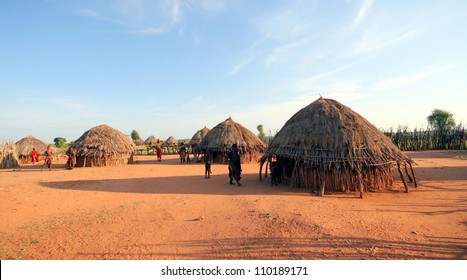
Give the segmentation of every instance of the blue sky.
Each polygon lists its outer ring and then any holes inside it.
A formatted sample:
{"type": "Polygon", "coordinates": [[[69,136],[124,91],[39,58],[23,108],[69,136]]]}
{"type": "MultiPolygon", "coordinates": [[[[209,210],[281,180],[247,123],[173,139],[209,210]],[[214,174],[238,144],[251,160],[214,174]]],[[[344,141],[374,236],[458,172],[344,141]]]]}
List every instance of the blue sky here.
{"type": "Polygon", "coordinates": [[[136,129],[144,140],[151,135],[164,139],[173,136],[178,139],[191,138],[196,131],[206,126],[210,128],[230,117],[256,133],[256,126],[262,123],[266,131],[277,132],[292,115],[321,96],[335,99],[359,113],[380,129],[407,125],[412,128],[427,126],[426,118],[435,107],[452,112],[457,123],[467,123],[467,1],[389,1],[367,0],[246,1],[200,0],[159,1],[131,0],[18,0],[0,2],[0,140],[18,140],[30,134],[50,144],[58,135],[72,142],[93,126],[107,124],[127,134],[136,129]]]}

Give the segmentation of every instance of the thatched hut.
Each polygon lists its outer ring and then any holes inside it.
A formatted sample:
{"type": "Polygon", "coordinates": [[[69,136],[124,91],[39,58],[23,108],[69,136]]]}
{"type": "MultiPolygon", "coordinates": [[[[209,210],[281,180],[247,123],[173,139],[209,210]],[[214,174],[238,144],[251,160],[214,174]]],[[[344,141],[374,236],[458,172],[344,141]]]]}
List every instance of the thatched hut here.
{"type": "Polygon", "coordinates": [[[5,169],[11,168],[15,168],[19,166],[19,161],[17,157],[16,149],[15,145],[11,142],[5,142],[7,143],[0,144],[0,168],[5,169]]]}
{"type": "Polygon", "coordinates": [[[125,134],[107,125],[103,124],[95,127],[85,132],[79,139],[74,142],[73,146],[75,149],[77,157],[77,162],[76,166],[81,167],[108,166],[115,166],[133,163],[133,157],[136,152],[136,147],[132,140],[125,134]]]}
{"type": "Polygon", "coordinates": [[[140,146],[145,145],[144,141],[140,138],[137,139],[133,141],[136,146],[140,146]]]}
{"type": "Polygon", "coordinates": [[[19,161],[20,164],[27,164],[32,163],[31,156],[31,151],[35,148],[37,152],[41,155],[46,151],[48,145],[44,142],[30,135],[28,136],[23,138],[17,142],[15,143],[15,147],[16,151],[19,161]]]}
{"type": "Polygon", "coordinates": [[[196,132],[188,143],[188,144],[191,148],[191,150],[193,153],[195,157],[195,161],[200,161],[199,159],[199,155],[200,155],[202,151],[200,146],[202,141],[206,135],[210,130],[210,129],[205,126],[205,127],[201,129],[196,132]]]}
{"type": "Polygon", "coordinates": [[[242,162],[248,162],[259,159],[261,155],[266,149],[266,144],[255,134],[240,124],[233,121],[231,117],[230,117],[224,121],[220,123],[208,132],[203,139],[200,146],[202,150],[209,150],[212,159],[216,162],[225,162],[225,156],[231,148],[233,144],[237,144],[242,153],[242,162]]]}
{"type": "Polygon", "coordinates": [[[179,143],[179,142],[175,137],[171,136],[165,140],[162,144],[162,147],[165,153],[171,154],[178,153],[179,143]]]}
{"type": "Polygon", "coordinates": [[[151,147],[156,147],[159,143],[159,141],[155,136],[151,135],[151,136],[147,138],[144,142],[144,144],[148,147],[153,148],[151,147]]]}
{"type": "Polygon", "coordinates": [[[260,180],[263,166],[266,162],[266,173],[271,160],[277,167],[279,179],[293,187],[305,187],[322,195],[325,191],[330,192],[351,192],[359,190],[362,197],[362,191],[371,191],[391,186],[393,182],[393,167],[397,167],[407,191],[408,189],[400,167],[404,166],[410,180],[415,179],[410,159],[399,150],[386,135],[353,110],[332,99],[320,98],[299,111],[287,121],[283,127],[275,136],[260,161],[260,180]],[[410,167],[412,177],[407,171],[407,165],[410,167]]]}

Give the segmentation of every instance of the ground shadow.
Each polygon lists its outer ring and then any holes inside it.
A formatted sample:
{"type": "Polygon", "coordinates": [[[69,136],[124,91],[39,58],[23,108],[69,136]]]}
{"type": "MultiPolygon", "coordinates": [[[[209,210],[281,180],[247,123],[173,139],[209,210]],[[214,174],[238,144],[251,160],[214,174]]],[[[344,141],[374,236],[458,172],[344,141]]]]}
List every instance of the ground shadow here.
{"type": "Polygon", "coordinates": [[[467,259],[467,240],[463,238],[453,238],[428,236],[426,242],[409,242],[402,240],[388,240],[369,238],[341,237],[329,236],[325,235],[313,238],[272,238],[268,237],[248,238],[229,238],[219,239],[179,241],[168,243],[122,245],[115,252],[107,251],[105,253],[81,252],[76,253],[76,258],[95,259],[196,259],[213,259],[217,260],[228,259],[247,259],[251,260],[262,259],[287,259],[291,260],[304,259],[336,259],[359,260],[384,259],[411,259],[415,260],[434,259],[463,260],[467,259]],[[167,248],[176,246],[176,253],[167,248]]]}

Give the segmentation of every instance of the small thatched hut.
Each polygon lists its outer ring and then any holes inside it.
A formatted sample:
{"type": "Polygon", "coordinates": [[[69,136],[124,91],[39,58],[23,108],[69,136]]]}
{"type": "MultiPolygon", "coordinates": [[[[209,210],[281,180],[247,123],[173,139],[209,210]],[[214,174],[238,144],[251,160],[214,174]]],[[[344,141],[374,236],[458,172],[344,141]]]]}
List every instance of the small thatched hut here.
{"type": "Polygon", "coordinates": [[[200,146],[202,150],[209,150],[212,159],[216,162],[225,162],[225,156],[228,152],[233,144],[237,144],[242,153],[242,162],[248,162],[259,159],[261,155],[266,149],[266,144],[255,134],[240,124],[235,122],[230,117],[224,121],[220,123],[208,132],[203,139],[200,146]]]}
{"type": "Polygon", "coordinates": [[[77,157],[77,162],[76,166],[81,167],[108,166],[113,166],[124,165],[129,163],[133,163],[133,157],[136,152],[136,147],[132,140],[125,134],[107,125],[103,124],[95,127],[85,132],[79,139],[74,142],[73,146],[75,149],[77,157]]]}
{"type": "Polygon", "coordinates": [[[144,144],[148,147],[153,148],[151,147],[156,147],[159,143],[159,141],[155,136],[151,135],[151,136],[147,138],[144,142],[144,144]]]}
{"type": "Polygon", "coordinates": [[[188,143],[189,147],[190,146],[195,158],[195,161],[200,161],[199,156],[200,155],[202,151],[200,146],[202,141],[206,135],[210,130],[210,129],[205,126],[205,127],[201,129],[196,132],[188,143]]]}
{"type": "Polygon", "coordinates": [[[0,168],[5,169],[18,167],[19,166],[19,162],[17,156],[15,144],[11,142],[5,142],[7,143],[0,144],[0,168]]]}
{"type": "Polygon", "coordinates": [[[138,146],[145,145],[144,141],[140,138],[137,139],[133,141],[136,146],[138,146]]]}
{"type": "MultiPolygon", "coordinates": [[[[332,99],[320,98],[302,109],[289,119],[280,131],[275,136],[260,161],[260,180],[264,163],[275,162],[280,180],[294,187],[305,187],[321,194],[325,191],[332,192],[350,192],[359,190],[362,197],[362,191],[369,191],[391,186],[393,182],[393,167],[397,167],[407,191],[407,186],[399,166],[404,166],[410,181],[412,178],[407,171],[407,165],[411,166],[411,175],[415,178],[410,159],[399,150],[386,135],[353,110],[332,99]]],[[[266,163],[266,175],[268,168],[266,163]]]]}
{"type": "Polygon", "coordinates": [[[27,136],[15,143],[15,147],[16,151],[20,164],[28,164],[32,162],[31,157],[31,151],[35,148],[37,152],[41,155],[47,150],[48,145],[44,142],[32,136],[27,136]]]}
{"type": "Polygon", "coordinates": [[[198,147],[201,143],[203,139],[210,130],[210,129],[205,126],[204,128],[199,130],[196,132],[188,143],[188,144],[192,146],[192,148],[198,147]]]}
{"type": "Polygon", "coordinates": [[[165,140],[162,144],[162,147],[164,151],[164,153],[171,154],[178,153],[179,143],[179,141],[175,138],[172,136],[171,136],[165,140]]]}

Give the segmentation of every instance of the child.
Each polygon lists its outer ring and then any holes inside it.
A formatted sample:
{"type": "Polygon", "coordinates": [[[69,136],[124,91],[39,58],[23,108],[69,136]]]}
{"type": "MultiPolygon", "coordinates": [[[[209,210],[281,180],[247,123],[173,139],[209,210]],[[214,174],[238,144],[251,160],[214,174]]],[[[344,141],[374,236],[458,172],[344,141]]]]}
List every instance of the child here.
{"type": "Polygon", "coordinates": [[[211,171],[211,163],[209,153],[207,150],[204,155],[205,169],[205,179],[210,179],[211,171]]]}

